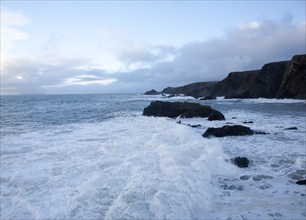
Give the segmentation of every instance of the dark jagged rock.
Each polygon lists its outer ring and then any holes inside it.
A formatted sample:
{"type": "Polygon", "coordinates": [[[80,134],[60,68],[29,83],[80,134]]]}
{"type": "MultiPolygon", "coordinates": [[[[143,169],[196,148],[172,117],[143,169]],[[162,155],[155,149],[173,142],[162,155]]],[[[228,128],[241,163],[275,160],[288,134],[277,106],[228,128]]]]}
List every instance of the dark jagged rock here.
{"type": "Polygon", "coordinates": [[[209,121],[220,120],[225,120],[225,118],[223,114],[215,110],[215,111],[212,112],[212,113],[208,118],[209,121]]]}
{"type": "Polygon", "coordinates": [[[197,103],[190,103],[184,102],[186,103],[178,102],[171,102],[153,101],[155,102],[151,102],[149,106],[144,109],[143,114],[143,115],[147,116],[151,116],[166,117],[175,118],[190,110],[201,107],[201,105],[197,103]]]}
{"type": "Polygon", "coordinates": [[[236,158],[232,159],[232,162],[237,166],[241,168],[244,168],[248,167],[249,163],[249,160],[245,157],[234,157],[236,158]]]}
{"type": "Polygon", "coordinates": [[[153,89],[144,93],[146,95],[158,95],[162,93],[156,91],[156,90],[153,89]]]}
{"type": "Polygon", "coordinates": [[[221,113],[216,110],[213,109],[209,106],[204,106],[197,103],[179,102],[171,102],[153,101],[155,102],[151,102],[149,106],[144,109],[143,114],[143,115],[148,116],[161,116],[173,118],[180,116],[183,118],[202,117],[209,117],[214,114],[220,114],[224,117],[221,113]]]}
{"type": "Polygon", "coordinates": [[[187,111],[181,115],[182,118],[186,118],[199,117],[209,117],[212,113],[212,108],[209,106],[199,106],[201,107],[194,108],[190,110],[187,111]]]}
{"type": "Polygon", "coordinates": [[[301,185],[306,185],[306,179],[304,180],[300,180],[296,182],[296,184],[301,185]]]}
{"type": "Polygon", "coordinates": [[[202,107],[195,108],[185,112],[185,113],[181,115],[182,118],[186,118],[201,117],[208,117],[208,120],[225,120],[225,119],[224,115],[220,112],[211,108],[210,106],[200,106],[202,107]]]}
{"type": "Polygon", "coordinates": [[[213,127],[208,128],[202,136],[205,137],[215,136],[216,137],[235,136],[253,135],[254,133],[255,132],[248,127],[247,127],[240,125],[235,125],[229,126],[231,125],[225,125],[225,126],[217,128],[213,128],[213,127]]]}
{"type": "Polygon", "coordinates": [[[285,128],[285,130],[298,130],[297,127],[287,127],[289,128],[285,128]]]}

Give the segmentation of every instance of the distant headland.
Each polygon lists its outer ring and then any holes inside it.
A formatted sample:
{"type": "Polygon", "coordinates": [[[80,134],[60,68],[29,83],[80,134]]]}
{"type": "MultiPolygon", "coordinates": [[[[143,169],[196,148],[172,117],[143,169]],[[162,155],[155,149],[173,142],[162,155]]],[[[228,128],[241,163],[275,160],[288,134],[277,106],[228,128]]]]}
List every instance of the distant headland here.
{"type": "Polygon", "coordinates": [[[260,70],[251,70],[239,72],[232,72],[224,79],[220,81],[206,82],[198,82],[179,87],[168,87],[159,92],[152,90],[145,92],[146,95],[168,94],[173,95],[182,94],[188,96],[192,96],[196,98],[212,99],[218,96],[223,96],[226,98],[277,98],[281,99],[285,98],[300,99],[306,99],[306,54],[293,56],[291,60],[269,63],[265,64],[260,70]]]}

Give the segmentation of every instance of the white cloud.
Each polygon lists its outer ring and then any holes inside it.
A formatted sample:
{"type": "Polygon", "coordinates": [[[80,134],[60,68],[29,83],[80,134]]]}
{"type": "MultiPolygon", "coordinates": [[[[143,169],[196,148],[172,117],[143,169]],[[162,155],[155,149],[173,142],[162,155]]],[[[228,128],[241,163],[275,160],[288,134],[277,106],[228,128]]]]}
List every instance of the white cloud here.
{"type": "Polygon", "coordinates": [[[118,57],[119,61],[123,62],[125,65],[124,71],[131,71],[143,68],[150,68],[154,66],[155,64],[163,62],[172,61],[176,56],[176,50],[174,47],[168,46],[155,46],[142,43],[137,43],[139,44],[133,44],[123,49],[118,53],[118,57]]]}
{"type": "Polygon", "coordinates": [[[1,7],[1,26],[4,25],[4,26],[21,27],[23,26],[31,23],[31,19],[22,12],[20,11],[16,11],[8,10],[7,8],[1,7]]]}
{"type": "Polygon", "coordinates": [[[205,81],[220,80],[227,76],[228,72],[257,69],[261,68],[265,63],[285,60],[289,60],[293,55],[305,53],[305,24],[293,23],[291,19],[287,19],[279,22],[265,20],[248,23],[241,28],[241,26],[234,29],[221,38],[214,38],[206,41],[198,42],[191,42],[177,49],[175,58],[171,61],[154,63],[151,68],[140,69],[133,71],[127,76],[122,75],[119,79],[124,80],[130,83],[136,81],[144,83],[150,82],[153,88],[159,89],[168,86],[184,85],[185,84],[198,81],[205,81]]]}
{"type": "Polygon", "coordinates": [[[16,79],[21,80],[23,80],[23,77],[19,75],[18,76],[17,74],[16,79]]]}
{"type": "Polygon", "coordinates": [[[260,23],[255,21],[253,22],[252,22],[242,25],[242,27],[240,28],[245,29],[256,29],[260,27],[260,23]]]}
{"type": "Polygon", "coordinates": [[[7,9],[3,7],[1,7],[1,23],[0,27],[1,37],[1,74],[3,74],[3,68],[13,61],[11,61],[12,58],[10,53],[10,49],[14,48],[15,44],[16,41],[29,39],[28,38],[28,34],[20,29],[22,27],[31,23],[31,22],[30,18],[21,12],[19,11],[12,11],[7,9]]]}
{"type": "Polygon", "coordinates": [[[64,78],[60,83],[53,85],[46,85],[41,87],[46,88],[58,88],[70,86],[81,86],[100,85],[105,86],[113,83],[117,81],[117,79],[113,78],[103,78],[103,79],[97,76],[93,75],[76,75],[76,76],[68,78],[64,78]]]}

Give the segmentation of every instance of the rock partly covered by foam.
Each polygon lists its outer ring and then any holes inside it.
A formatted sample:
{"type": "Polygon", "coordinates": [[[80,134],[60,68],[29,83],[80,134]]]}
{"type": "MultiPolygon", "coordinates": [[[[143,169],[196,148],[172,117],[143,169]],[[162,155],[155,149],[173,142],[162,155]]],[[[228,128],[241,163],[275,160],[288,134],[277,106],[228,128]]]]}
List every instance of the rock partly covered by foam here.
{"type": "Polygon", "coordinates": [[[205,137],[215,136],[216,137],[235,136],[253,135],[255,132],[251,129],[248,127],[240,125],[235,125],[229,126],[231,125],[225,125],[225,126],[217,128],[213,128],[213,127],[208,128],[202,136],[205,137]]]}
{"type": "Polygon", "coordinates": [[[207,117],[211,119],[212,120],[224,120],[225,118],[223,114],[214,109],[213,109],[209,106],[205,106],[197,103],[181,102],[171,102],[153,101],[155,102],[151,102],[149,106],[144,109],[143,114],[143,115],[148,116],[153,116],[166,117],[175,118],[179,116],[183,118],[203,117],[207,117]]]}

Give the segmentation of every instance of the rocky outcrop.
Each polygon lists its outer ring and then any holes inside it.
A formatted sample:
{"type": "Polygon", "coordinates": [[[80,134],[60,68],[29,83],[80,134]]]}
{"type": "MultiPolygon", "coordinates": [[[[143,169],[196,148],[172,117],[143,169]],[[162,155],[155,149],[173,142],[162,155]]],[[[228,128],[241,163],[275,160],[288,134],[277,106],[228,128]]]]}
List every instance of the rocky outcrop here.
{"type": "Polygon", "coordinates": [[[225,126],[217,128],[213,128],[213,127],[208,128],[202,136],[205,137],[215,136],[216,137],[235,136],[253,135],[255,132],[251,129],[248,127],[247,127],[240,125],[235,125],[229,126],[231,125],[225,125],[225,126]]]}
{"type": "Polygon", "coordinates": [[[216,118],[213,120],[225,120],[224,115],[216,110],[212,109],[210,106],[206,106],[198,104],[199,103],[177,102],[171,102],[153,101],[155,102],[151,102],[149,106],[144,109],[143,114],[143,115],[148,116],[153,116],[166,117],[175,118],[179,116],[183,118],[202,117],[212,117],[216,118]],[[213,116],[213,115],[217,115],[218,116],[213,116]]]}
{"type": "Polygon", "coordinates": [[[153,89],[144,93],[146,95],[158,95],[162,93],[156,91],[156,90],[153,89]]]}

